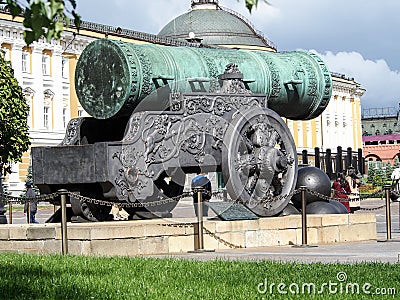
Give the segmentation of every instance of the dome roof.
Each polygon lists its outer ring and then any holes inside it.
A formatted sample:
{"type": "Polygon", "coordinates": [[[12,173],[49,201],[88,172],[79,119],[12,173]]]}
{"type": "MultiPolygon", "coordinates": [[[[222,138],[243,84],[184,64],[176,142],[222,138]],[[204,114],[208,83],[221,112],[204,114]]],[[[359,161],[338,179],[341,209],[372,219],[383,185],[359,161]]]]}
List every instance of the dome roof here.
{"type": "Polygon", "coordinates": [[[201,40],[201,44],[225,46],[252,46],[270,48],[276,50],[274,45],[269,41],[248,22],[236,12],[220,7],[216,1],[206,1],[198,0],[192,2],[192,9],[188,12],[179,16],[171,21],[160,31],[158,35],[164,37],[185,40],[194,39],[201,40]]]}

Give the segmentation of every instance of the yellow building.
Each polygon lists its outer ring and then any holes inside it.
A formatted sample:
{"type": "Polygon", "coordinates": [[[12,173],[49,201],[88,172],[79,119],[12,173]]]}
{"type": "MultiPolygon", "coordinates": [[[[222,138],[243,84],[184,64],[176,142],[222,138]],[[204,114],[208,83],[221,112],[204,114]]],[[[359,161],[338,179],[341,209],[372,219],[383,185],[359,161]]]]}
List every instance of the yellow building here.
{"type": "MultiPolygon", "coordinates": [[[[221,47],[260,50],[277,52],[276,46],[246,20],[235,12],[219,6],[217,0],[193,0],[191,10],[171,21],[156,35],[83,21],[79,32],[72,26],[66,28],[61,39],[48,42],[42,39],[28,47],[24,44],[22,18],[13,19],[4,6],[0,10],[0,43],[7,59],[11,61],[16,77],[22,87],[30,108],[29,123],[32,146],[57,145],[63,140],[67,123],[72,118],[86,115],[75,94],[74,79],[75,66],[83,49],[93,40],[101,38],[117,39],[134,43],[151,43],[178,46],[188,46],[192,43],[202,43],[221,47]]],[[[343,75],[333,73],[333,95],[325,112],[317,118],[309,121],[297,121],[285,120],[292,133],[299,152],[305,149],[310,153],[314,153],[314,148],[318,147],[323,151],[329,148],[334,152],[337,146],[348,147],[355,149],[362,148],[361,115],[361,97],[365,91],[352,79],[347,78],[343,75]]],[[[6,179],[9,191],[16,193],[22,189],[28,171],[30,156],[28,151],[23,157],[22,163],[14,164],[13,171],[6,179]]]]}

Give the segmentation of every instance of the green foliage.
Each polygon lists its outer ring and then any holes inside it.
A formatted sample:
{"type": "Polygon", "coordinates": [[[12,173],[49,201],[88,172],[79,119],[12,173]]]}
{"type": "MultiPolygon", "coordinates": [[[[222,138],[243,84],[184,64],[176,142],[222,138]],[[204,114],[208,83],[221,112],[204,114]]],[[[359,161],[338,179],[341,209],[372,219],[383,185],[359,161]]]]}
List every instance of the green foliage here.
{"type": "Polygon", "coordinates": [[[388,184],[390,185],[392,181],[391,179],[391,175],[394,169],[394,167],[389,163],[382,163],[378,164],[370,164],[369,167],[368,172],[368,176],[366,182],[367,182],[373,186],[374,188],[379,187],[383,187],[383,186],[388,184]]]}
{"type": "Polygon", "coordinates": [[[27,6],[22,6],[18,0],[4,0],[8,5],[12,16],[15,17],[23,13],[24,20],[23,23],[26,29],[24,32],[24,38],[27,45],[28,45],[35,41],[39,40],[40,37],[45,37],[49,42],[52,38],[56,39],[60,39],[62,33],[64,28],[64,22],[67,26],[70,21],[69,15],[73,17],[75,26],[79,29],[81,18],[76,12],[76,0],[29,0],[27,6]],[[67,2],[72,6],[72,10],[68,11],[66,7],[67,2]]]}
{"type": "Polygon", "coordinates": [[[394,167],[389,163],[388,162],[385,166],[385,181],[387,182],[391,181],[391,174],[393,173],[394,167]]]}
{"type": "Polygon", "coordinates": [[[376,171],[376,170],[375,166],[370,165],[368,169],[368,173],[367,182],[371,184],[373,184],[373,179],[375,175],[376,171]]]}
{"type": "Polygon", "coordinates": [[[47,256],[6,253],[0,253],[0,282],[3,299],[247,299],[373,299],[372,295],[362,294],[361,288],[364,283],[369,283],[372,287],[386,288],[393,287],[397,289],[400,276],[400,265],[379,263],[339,264],[308,264],[261,261],[228,261],[220,260],[204,261],[169,259],[114,257],[95,257],[48,255],[47,256]],[[329,294],[329,289],[326,287],[321,295],[306,294],[279,294],[276,286],[280,283],[286,284],[286,291],[291,283],[299,284],[312,283],[319,287],[332,281],[337,284],[337,294],[329,294]],[[347,275],[347,282],[358,283],[360,287],[360,294],[346,294],[346,288],[340,293],[340,281],[336,278],[341,271],[347,275]],[[269,290],[263,291],[266,280],[268,285],[275,282],[274,293],[270,294],[269,290]]]}
{"type": "MultiPolygon", "coordinates": [[[[251,13],[253,7],[257,7],[258,5],[259,0],[245,0],[245,5],[246,7],[249,11],[251,13]]],[[[270,5],[268,1],[264,0],[262,1],[266,3],[269,5],[270,5]]]]}
{"type": "Polygon", "coordinates": [[[396,168],[400,167],[400,161],[397,155],[394,159],[394,162],[393,167],[396,168]]]}
{"type": "Polygon", "coordinates": [[[0,171],[6,173],[11,172],[10,163],[20,161],[23,153],[28,150],[30,144],[28,132],[27,117],[28,117],[29,107],[22,93],[22,90],[14,76],[13,71],[9,62],[5,61],[3,55],[0,55],[0,171]]]}

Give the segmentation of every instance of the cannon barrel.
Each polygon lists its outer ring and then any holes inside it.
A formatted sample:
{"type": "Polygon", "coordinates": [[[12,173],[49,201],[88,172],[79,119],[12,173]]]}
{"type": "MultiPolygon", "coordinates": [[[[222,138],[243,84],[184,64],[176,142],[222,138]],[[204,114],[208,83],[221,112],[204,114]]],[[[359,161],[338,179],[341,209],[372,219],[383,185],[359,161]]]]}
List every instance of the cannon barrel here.
{"type": "MultiPolygon", "coordinates": [[[[262,51],[163,46],[148,44],[134,44],[115,40],[101,39],[93,42],[86,47],[78,62],[75,75],[75,83],[77,95],[82,106],[92,116],[99,119],[130,115],[138,105],[144,99],[159,87],[168,84],[180,92],[190,92],[188,81],[201,81],[207,88],[206,92],[212,92],[214,88],[218,88],[218,75],[223,73],[226,66],[231,63],[236,63],[244,76],[243,80],[250,90],[254,93],[267,95],[269,108],[277,112],[280,116],[295,120],[306,120],[314,118],[321,114],[328,104],[332,89],[332,81],[330,73],[322,60],[315,54],[299,51],[280,53],[262,51]]],[[[159,109],[164,110],[161,103],[159,109]]]]}

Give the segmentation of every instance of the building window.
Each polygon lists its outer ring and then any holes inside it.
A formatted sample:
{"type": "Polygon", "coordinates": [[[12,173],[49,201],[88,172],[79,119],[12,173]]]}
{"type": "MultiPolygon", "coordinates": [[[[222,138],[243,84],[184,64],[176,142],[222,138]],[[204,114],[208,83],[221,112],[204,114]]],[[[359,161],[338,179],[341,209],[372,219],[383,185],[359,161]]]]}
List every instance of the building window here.
{"type": "Polygon", "coordinates": [[[50,59],[49,55],[45,54],[43,54],[42,57],[42,71],[43,75],[45,75],[49,76],[50,74],[50,59]]]}
{"type": "Polygon", "coordinates": [[[78,111],[78,117],[82,117],[83,115],[83,111],[84,110],[80,109],[78,111]]]}
{"type": "Polygon", "coordinates": [[[22,72],[28,73],[29,71],[29,53],[25,51],[23,51],[22,54],[22,72]]]}
{"type": "Polygon", "coordinates": [[[43,124],[46,129],[50,128],[49,127],[49,114],[50,108],[47,106],[45,106],[44,109],[43,122],[44,122],[43,124]]]}
{"type": "Polygon", "coordinates": [[[67,79],[68,77],[69,72],[68,63],[69,62],[68,58],[64,57],[62,59],[62,77],[67,79]]]}

